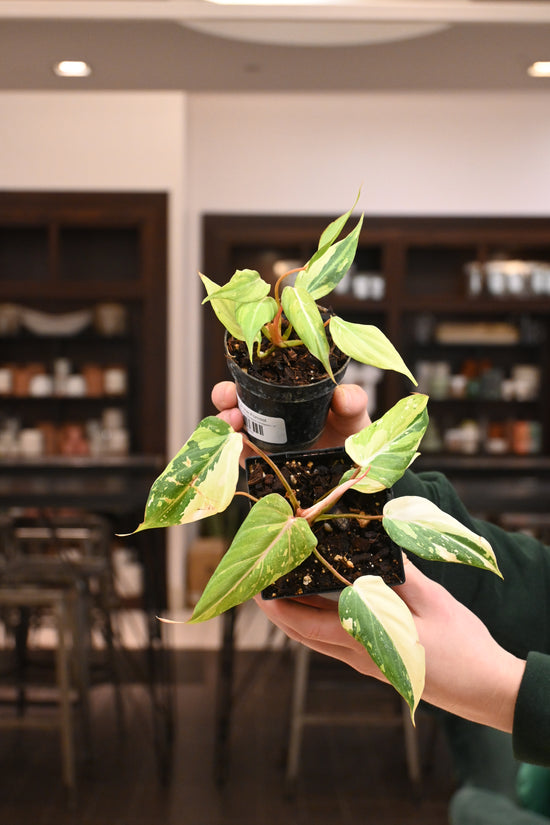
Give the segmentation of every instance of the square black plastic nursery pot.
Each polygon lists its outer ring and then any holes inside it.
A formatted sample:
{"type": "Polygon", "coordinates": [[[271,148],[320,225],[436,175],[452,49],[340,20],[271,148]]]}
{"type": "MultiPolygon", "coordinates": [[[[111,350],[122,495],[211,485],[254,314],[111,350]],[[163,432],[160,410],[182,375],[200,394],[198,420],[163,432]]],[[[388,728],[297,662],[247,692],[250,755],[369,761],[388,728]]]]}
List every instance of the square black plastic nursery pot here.
{"type": "MultiPolygon", "coordinates": [[[[353,515],[315,523],[312,528],[318,540],[317,550],[342,575],[351,583],[363,575],[378,575],[390,586],[403,583],[405,579],[402,552],[384,530],[381,519],[368,518],[381,515],[384,505],[392,495],[391,489],[371,494],[359,493],[352,488],[346,492],[331,511],[353,515]]],[[[301,507],[308,507],[336,486],[344,473],[354,465],[350,458],[343,449],[278,453],[270,456],[295,491],[301,507]]],[[[280,578],[262,592],[263,598],[268,599],[332,593],[342,590],[345,585],[312,554],[294,570],[280,578]]],[[[270,466],[261,458],[254,456],[246,460],[246,479],[249,493],[258,499],[272,493],[285,494],[285,490],[270,466]]]]}

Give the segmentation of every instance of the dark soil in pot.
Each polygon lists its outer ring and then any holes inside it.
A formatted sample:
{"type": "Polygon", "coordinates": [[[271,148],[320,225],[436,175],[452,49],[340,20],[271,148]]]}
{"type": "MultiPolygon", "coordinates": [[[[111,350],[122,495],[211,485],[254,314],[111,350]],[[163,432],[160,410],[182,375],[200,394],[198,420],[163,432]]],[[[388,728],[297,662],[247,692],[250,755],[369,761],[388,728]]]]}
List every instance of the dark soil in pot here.
{"type": "MultiPolygon", "coordinates": [[[[351,582],[360,576],[369,574],[380,575],[388,585],[395,585],[404,582],[404,574],[401,550],[384,531],[380,520],[368,520],[360,516],[379,515],[392,492],[386,490],[373,494],[362,494],[351,489],[346,492],[332,511],[358,514],[359,518],[344,518],[318,522],[312,527],[318,539],[318,550],[338,572],[351,582]]],[[[307,453],[293,453],[275,454],[272,458],[296,493],[302,507],[309,507],[338,483],[342,476],[353,464],[343,449],[314,451],[307,453]]],[[[261,593],[267,599],[325,593],[343,589],[343,584],[313,555],[261,593]]],[[[272,492],[284,494],[284,488],[271,469],[261,458],[252,457],[246,463],[248,489],[253,496],[260,498],[272,492]]]]}
{"type": "MultiPolygon", "coordinates": [[[[321,381],[325,378],[327,374],[321,362],[316,358],[303,346],[292,348],[275,348],[273,352],[262,359],[257,359],[250,361],[246,344],[228,335],[227,340],[227,349],[229,355],[239,367],[249,375],[271,384],[290,386],[302,386],[321,381]]],[[[329,358],[332,370],[336,373],[346,364],[348,357],[335,346],[328,334],[328,339],[331,346],[329,358]]],[[[270,344],[264,337],[261,350],[265,351],[270,344]]]]}
{"type": "MultiPolygon", "coordinates": [[[[320,361],[309,353],[305,347],[289,348],[277,348],[263,359],[250,361],[246,344],[226,335],[226,353],[229,370],[237,387],[239,407],[243,415],[248,436],[268,452],[288,451],[294,449],[304,449],[312,445],[319,437],[323,430],[335,386],[343,380],[350,359],[332,344],[330,358],[335,380],[328,377],[320,361]]],[[[268,341],[262,340],[262,351],[268,350],[268,341]]]]}

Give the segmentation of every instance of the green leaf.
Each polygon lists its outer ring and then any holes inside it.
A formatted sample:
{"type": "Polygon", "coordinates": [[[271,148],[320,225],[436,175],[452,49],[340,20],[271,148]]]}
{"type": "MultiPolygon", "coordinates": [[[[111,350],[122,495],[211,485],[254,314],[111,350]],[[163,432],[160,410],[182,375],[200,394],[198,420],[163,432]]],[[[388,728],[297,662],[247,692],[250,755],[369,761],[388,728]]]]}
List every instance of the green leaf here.
{"type": "Polygon", "coordinates": [[[330,349],[322,317],[313,297],[305,290],[298,287],[285,287],[281,297],[281,303],[286,316],[294,328],[297,334],[312,355],[322,363],[329,376],[334,380],[329,358],[330,349]]]}
{"type": "Polygon", "coordinates": [[[242,436],[219,418],[212,416],[202,420],[187,442],[152,485],[146,505],[144,519],[135,532],[147,529],[165,527],[193,522],[225,510],[233,498],[238,480],[239,460],[242,449],[242,436]]]}
{"type": "Polygon", "coordinates": [[[208,294],[203,303],[220,298],[234,300],[237,304],[258,301],[269,294],[270,286],[267,282],[263,280],[258,272],[254,270],[246,269],[244,270],[236,270],[232,277],[226,284],[221,287],[217,286],[216,290],[208,294]]]}
{"type": "Polygon", "coordinates": [[[377,576],[364,576],[357,579],[353,585],[343,590],[339,602],[339,613],[342,626],[355,639],[364,646],[384,675],[409,705],[414,722],[414,713],[423,692],[425,677],[425,652],[419,641],[415,624],[409,609],[400,597],[377,576]]]}
{"type": "Polygon", "coordinates": [[[212,309],[220,322],[227,330],[231,336],[241,341],[245,340],[244,333],[236,319],[236,305],[234,300],[225,298],[212,298],[211,296],[220,289],[219,285],[200,272],[199,275],[211,300],[212,309]]]}
{"type": "MultiPolygon", "coordinates": [[[[321,252],[330,245],[338,238],[359,200],[361,192],[361,187],[358,192],[354,203],[350,210],[330,223],[322,233],[319,241],[318,248],[321,252]]],[[[314,255],[310,262],[314,260],[316,256],[314,255]]]]}
{"type": "Polygon", "coordinates": [[[237,307],[236,314],[236,318],[243,332],[248,349],[250,360],[253,361],[253,348],[254,342],[261,339],[260,332],[263,326],[273,320],[277,311],[277,304],[275,300],[268,296],[257,302],[242,304],[237,307]]]}
{"type": "Polygon", "coordinates": [[[207,620],[247,600],[275,581],[279,577],[292,570],[310,555],[317,541],[306,520],[294,516],[291,506],[281,495],[269,494],[257,502],[252,508],[207,585],[189,621],[193,623],[207,620]]]}
{"type": "Polygon", "coordinates": [[[298,273],[295,283],[297,287],[307,290],[314,299],[318,299],[330,293],[341,280],[349,269],[354,260],[363,220],[362,215],[357,225],[347,237],[340,241],[318,251],[306,265],[306,269],[298,273]]]}
{"type": "Polygon", "coordinates": [[[442,511],[433,503],[423,497],[406,496],[387,501],[383,511],[383,527],[395,543],[424,559],[439,561],[462,563],[491,571],[502,578],[495,555],[489,542],[466,527],[453,517],[442,511]]]}
{"type": "Polygon", "coordinates": [[[381,330],[372,325],[357,324],[345,321],[334,315],[330,320],[330,332],[335,343],[342,351],[357,361],[386,370],[392,370],[404,374],[416,385],[416,380],[405,364],[398,352],[381,330]]]}
{"type": "MultiPolygon", "coordinates": [[[[364,493],[372,493],[394,485],[418,455],[417,449],[428,425],[427,403],[428,396],[420,394],[413,394],[400,400],[379,419],[344,441],[346,452],[359,467],[368,472],[367,476],[356,484],[354,489],[364,493]]],[[[350,475],[350,471],[343,476],[344,481],[350,475]]]]}

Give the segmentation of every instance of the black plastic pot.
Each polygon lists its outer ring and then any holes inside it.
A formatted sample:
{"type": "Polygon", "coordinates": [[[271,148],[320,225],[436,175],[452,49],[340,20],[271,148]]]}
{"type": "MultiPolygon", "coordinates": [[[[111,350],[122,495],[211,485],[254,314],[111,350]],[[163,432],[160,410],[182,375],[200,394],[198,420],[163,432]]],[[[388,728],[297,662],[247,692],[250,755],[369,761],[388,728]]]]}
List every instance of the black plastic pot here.
{"type": "MultiPolygon", "coordinates": [[[[379,575],[389,585],[401,584],[405,580],[402,551],[387,535],[380,520],[343,518],[327,521],[319,521],[312,526],[318,540],[317,550],[350,582],[363,575],[379,575]]],[[[296,493],[301,506],[308,507],[335,486],[343,474],[354,465],[344,449],[278,453],[270,457],[281,470],[296,493]]],[[[341,590],[345,586],[312,554],[308,559],[263,591],[262,596],[267,599],[327,593],[341,590]]],[[[393,496],[391,489],[371,494],[359,493],[352,488],[344,494],[333,511],[371,515],[381,515],[385,502],[393,496]]],[[[246,460],[247,485],[251,495],[260,498],[272,492],[284,493],[284,489],[270,467],[261,458],[252,457],[246,460]]]]}
{"type": "Polygon", "coordinates": [[[350,359],[334,374],[335,382],[329,376],[320,381],[306,385],[294,386],[269,383],[248,374],[241,369],[227,351],[226,345],[226,358],[229,370],[237,388],[238,403],[245,422],[245,431],[250,439],[268,453],[309,447],[320,437],[325,424],[334,390],[337,384],[342,382],[350,359]]]}

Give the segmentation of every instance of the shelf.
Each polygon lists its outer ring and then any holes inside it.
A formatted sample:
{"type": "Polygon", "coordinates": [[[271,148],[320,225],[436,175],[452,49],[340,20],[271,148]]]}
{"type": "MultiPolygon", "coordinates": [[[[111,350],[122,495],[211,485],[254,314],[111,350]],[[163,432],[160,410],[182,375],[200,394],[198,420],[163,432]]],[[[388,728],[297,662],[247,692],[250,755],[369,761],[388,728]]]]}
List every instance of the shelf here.
{"type": "Polygon", "coordinates": [[[44,423],[59,429],[73,414],[83,425],[86,409],[91,413],[113,405],[122,408],[133,449],[162,455],[165,451],[166,383],[166,195],[155,193],[0,193],[0,303],[10,303],[50,315],[87,310],[93,319],[85,329],[74,335],[39,335],[21,326],[14,335],[0,337],[0,366],[14,365],[18,370],[19,392],[2,396],[5,412],[19,415],[22,427],[35,428],[44,423]],[[69,361],[69,376],[87,375],[97,388],[110,369],[122,369],[127,392],[86,395],[21,395],[21,390],[36,364],[47,376],[60,375],[54,368],[60,358],[69,361]],[[126,317],[126,333],[109,336],[96,331],[98,305],[114,302],[120,304],[126,317]],[[92,366],[104,371],[92,376],[92,366]]]}

